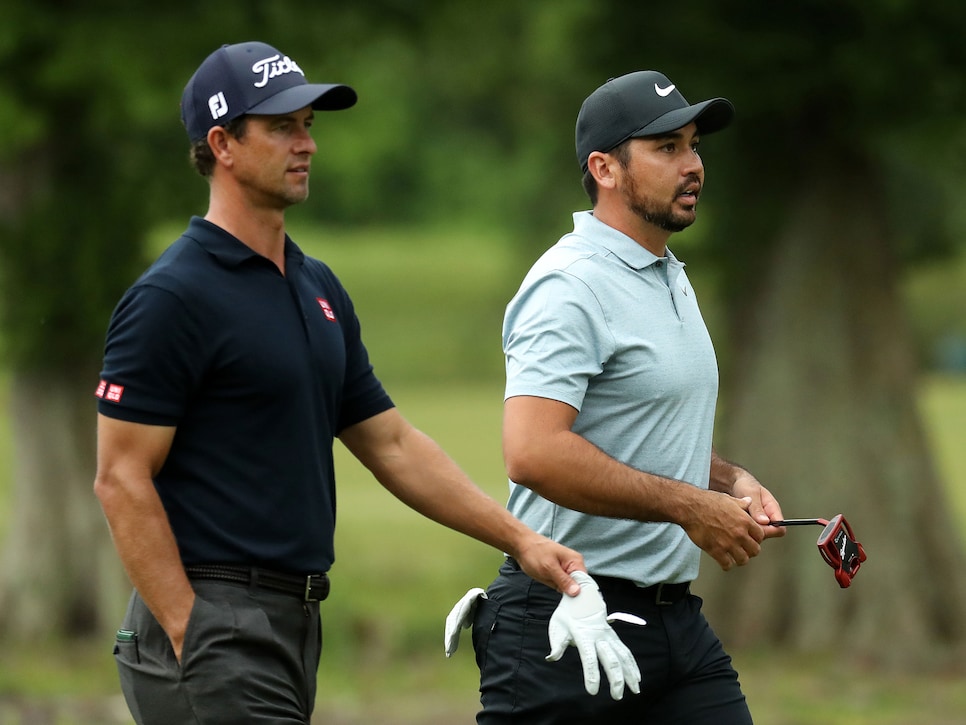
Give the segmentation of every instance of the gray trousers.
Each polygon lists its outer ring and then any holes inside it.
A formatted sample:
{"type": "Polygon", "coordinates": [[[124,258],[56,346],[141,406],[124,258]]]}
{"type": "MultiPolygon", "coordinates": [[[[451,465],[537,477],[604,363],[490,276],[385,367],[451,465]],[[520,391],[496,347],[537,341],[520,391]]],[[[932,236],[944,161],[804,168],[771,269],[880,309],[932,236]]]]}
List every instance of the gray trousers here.
{"type": "Polygon", "coordinates": [[[137,725],[172,725],[309,724],[315,700],[317,671],[321,650],[321,627],[318,602],[301,602],[297,597],[230,583],[206,580],[192,582],[197,596],[185,637],[180,666],[176,659],[170,641],[136,591],[132,595],[114,650],[123,694],[137,725]]]}

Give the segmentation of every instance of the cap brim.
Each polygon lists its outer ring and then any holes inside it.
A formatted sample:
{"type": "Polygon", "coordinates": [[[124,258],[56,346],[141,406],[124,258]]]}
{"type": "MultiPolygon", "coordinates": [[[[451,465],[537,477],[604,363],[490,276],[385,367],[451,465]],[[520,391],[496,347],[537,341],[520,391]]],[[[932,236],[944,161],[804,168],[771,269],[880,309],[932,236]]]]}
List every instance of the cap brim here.
{"type": "Polygon", "coordinates": [[[723,129],[729,125],[734,117],[734,107],[731,102],[724,98],[716,98],[697,103],[693,105],[671,111],[659,117],[632,134],[627,138],[636,138],[661,135],[681,128],[693,122],[697,125],[700,134],[709,134],[723,129]]]}
{"type": "Polygon", "coordinates": [[[351,87],[341,84],[301,84],[283,90],[248,110],[247,114],[266,115],[285,114],[310,106],[316,110],[342,110],[353,106],[357,100],[357,94],[351,87]]]}

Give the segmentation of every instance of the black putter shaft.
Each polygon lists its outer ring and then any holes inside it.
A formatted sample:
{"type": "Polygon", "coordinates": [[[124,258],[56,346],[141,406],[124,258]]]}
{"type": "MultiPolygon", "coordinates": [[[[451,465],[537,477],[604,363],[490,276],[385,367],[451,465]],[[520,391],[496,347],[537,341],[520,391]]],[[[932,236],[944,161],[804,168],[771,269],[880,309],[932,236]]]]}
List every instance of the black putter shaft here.
{"type": "Polygon", "coordinates": [[[821,519],[814,518],[812,519],[788,519],[776,521],[770,521],[768,525],[775,526],[785,526],[808,525],[820,525],[825,526],[828,522],[821,519]]]}

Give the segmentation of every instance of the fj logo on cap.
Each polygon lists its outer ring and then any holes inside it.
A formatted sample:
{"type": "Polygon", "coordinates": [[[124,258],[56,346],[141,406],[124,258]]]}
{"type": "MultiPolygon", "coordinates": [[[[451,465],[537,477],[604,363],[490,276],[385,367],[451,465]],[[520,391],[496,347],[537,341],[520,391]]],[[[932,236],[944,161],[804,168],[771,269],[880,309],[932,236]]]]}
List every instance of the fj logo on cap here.
{"type": "Polygon", "coordinates": [[[672,84],[665,88],[661,88],[656,82],[654,86],[655,91],[658,95],[662,97],[666,97],[675,90],[675,86],[676,85],[672,84]]]}
{"type": "Polygon", "coordinates": [[[261,88],[265,87],[270,79],[279,76],[292,72],[296,72],[303,76],[304,74],[300,67],[292,60],[287,56],[277,55],[258,61],[252,66],[252,71],[257,74],[261,75],[261,79],[254,83],[254,87],[261,88]]]}
{"type": "Polygon", "coordinates": [[[219,92],[209,98],[208,104],[213,119],[217,119],[225,116],[228,112],[228,104],[223,92],[219,92]]]}

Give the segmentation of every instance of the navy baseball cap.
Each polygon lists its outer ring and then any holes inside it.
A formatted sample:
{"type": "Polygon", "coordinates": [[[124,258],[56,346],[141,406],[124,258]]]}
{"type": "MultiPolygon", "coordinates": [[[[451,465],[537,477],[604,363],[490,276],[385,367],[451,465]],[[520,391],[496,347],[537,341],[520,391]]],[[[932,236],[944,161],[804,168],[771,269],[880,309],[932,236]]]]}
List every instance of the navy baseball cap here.
{"type": "Polygon", "coordinates": [[[308,84],[301,68],[289,57],[269,45],[259,42],[246,42],[221,47],[206,58],[187,83],[181,101],[182,121],[192,143],[204,138],[212,127],[223,125],[244,114],[286,114],[308,106],[318,110],[341,110],[354,106],[358,97],[351,87],[341,84],[308,84]]]}
{"type": "Polygon", "coordinates": [[[734,106],[725,98],[715,98],[690,105],[674,84],[664,75],[655,71],[637,71],[608,81],[593,92],[583,103],[577,118],[575,138],[577,158],[583,172],[588,170],[588,157],[592,151],[608,152],[630,138],[659,135],[673,131],[695,122],[701,135],[724,129],[734,117],[734,106]]]}

